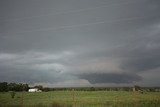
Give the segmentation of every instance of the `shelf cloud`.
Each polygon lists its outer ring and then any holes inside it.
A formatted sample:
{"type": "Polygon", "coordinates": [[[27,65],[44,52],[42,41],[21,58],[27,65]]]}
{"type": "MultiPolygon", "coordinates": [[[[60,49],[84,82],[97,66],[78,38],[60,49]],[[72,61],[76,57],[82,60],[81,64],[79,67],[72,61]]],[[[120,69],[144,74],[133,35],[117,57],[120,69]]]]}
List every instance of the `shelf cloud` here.
{"type": "Polygon", "coordinates": [[[32,1],[20,0],[1,0],[0,5],[0,81],[15,82],[25,82],[31,84],[40,84],[52,86],[79,86],[96,86],[101,85],[105,86],[109,84],[118,84],[116,85],[125,84],[130,85],[139,84],[143,86],[160,86],[160,82],[158,81],[160,64],[160,7],[160,1],[154,0],[97,0],[62,0],[61,2],[57,0],[36,0],[32,1]]]}

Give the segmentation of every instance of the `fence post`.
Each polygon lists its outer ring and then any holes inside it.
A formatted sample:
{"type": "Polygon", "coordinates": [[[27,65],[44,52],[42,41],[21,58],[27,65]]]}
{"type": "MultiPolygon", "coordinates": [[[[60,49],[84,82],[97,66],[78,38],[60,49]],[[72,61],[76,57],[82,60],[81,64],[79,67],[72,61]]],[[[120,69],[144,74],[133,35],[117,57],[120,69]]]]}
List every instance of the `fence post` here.
{"type": "Polygon", "coordinates": [[[76,107],[75,94],[74,89],[72,89],[72,97],[73,103],[73,107],[76,107]]]}
{"type": "Polygon", "coordinates": [[[23,92],[22,90],[21,102],[21,107],[23,107],[23,95],[24,97],[23,92]]]}

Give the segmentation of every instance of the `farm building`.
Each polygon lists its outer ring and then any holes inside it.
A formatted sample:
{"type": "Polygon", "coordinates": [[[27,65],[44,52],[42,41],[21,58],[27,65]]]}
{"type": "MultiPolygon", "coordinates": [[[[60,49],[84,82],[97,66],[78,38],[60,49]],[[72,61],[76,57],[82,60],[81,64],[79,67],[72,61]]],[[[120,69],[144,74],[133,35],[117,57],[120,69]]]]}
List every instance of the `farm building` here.
{"type": "Polygon", "coordinates": [[[31,88],[33,89],[29,89],[28,92],[41,92],[43,91],[36,89],[38,88],[31,88]]]}

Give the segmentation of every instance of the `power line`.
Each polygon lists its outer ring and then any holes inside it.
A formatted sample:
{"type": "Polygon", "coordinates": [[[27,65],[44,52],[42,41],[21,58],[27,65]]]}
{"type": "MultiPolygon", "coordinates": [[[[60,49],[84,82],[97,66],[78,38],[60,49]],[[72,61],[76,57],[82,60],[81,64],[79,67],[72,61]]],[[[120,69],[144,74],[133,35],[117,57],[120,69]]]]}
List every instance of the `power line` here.
{"type": "Polygon", "coordinates": [[[28,17],[19,18],[11,19],[7,19],[2,21],[16,21],[30,19],[34,18],[38,18],[48,16],[46,17],[51,16],[65,14],[73,13],[86,11],[89,10],[94,10],[95,9],[108,7],[113,6],[124,5],[128,4],[133,3],[133,1],[131,2],[125,2],[116,4],[106,5],[95,7],[88,8],[84,9],[72,10],[64,12],[59,12],[52,14],[41,15],[28,17]]]}
{"type": "MultiPolygon", "coordinates": [[[[82,27],[94,25],[101,24],[108,24],[121,22],[126,21],[130,21],[138,19],[151,18],[155,17],[154,16],[146,17],[148,16],[144,16],[140,17],[136,17],[126,18],[115,20],[110,21],[112,20],[109,21],[103,21],[91,23],[82,24],[70,25],[62,26],[54,28],[56,27],[53,27],[45,29],[30,30],[29,31],[17,32],[9,32],[13,34],[28,33],[32,32],[47,31],[52,30],[53,31],[65,29],[78,27],[82,27]]],[[[6,33],[0,33],[1,34],[8,34],[6,33]]]]}

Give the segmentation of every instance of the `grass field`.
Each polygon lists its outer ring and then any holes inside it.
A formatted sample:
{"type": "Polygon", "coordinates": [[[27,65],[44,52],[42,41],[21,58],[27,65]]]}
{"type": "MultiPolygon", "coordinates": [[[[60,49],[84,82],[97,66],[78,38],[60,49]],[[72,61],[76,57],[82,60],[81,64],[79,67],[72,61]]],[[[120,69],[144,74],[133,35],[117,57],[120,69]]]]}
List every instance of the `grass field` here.
{"type": "Polygon", "coordinates": [[[29,106],[36,107],[69,107],[67,106],[74,107],[160,107],[160,93],[158,92],[147,92],[142,94],[137,92],[117,91],[53,91],[51,92],[44,92],[34,93],[22,92],[17,92],[15,96],[16,97],[12,99],[10,94],[9,92],[5,93],[0,93],[0,106],[3,107],[31,107],[29,106]]]}

